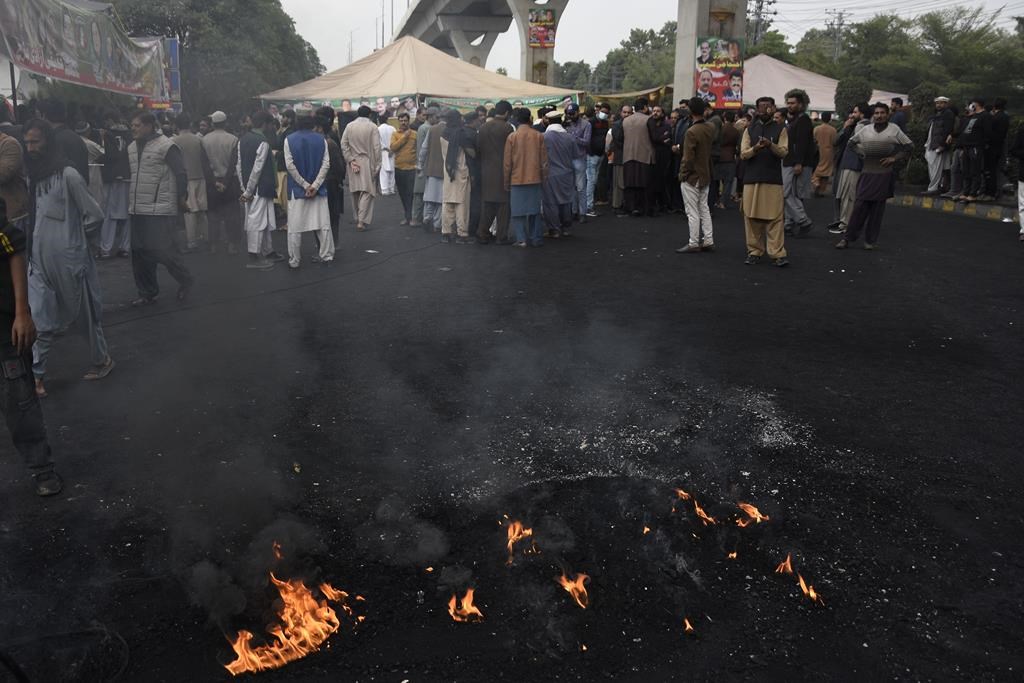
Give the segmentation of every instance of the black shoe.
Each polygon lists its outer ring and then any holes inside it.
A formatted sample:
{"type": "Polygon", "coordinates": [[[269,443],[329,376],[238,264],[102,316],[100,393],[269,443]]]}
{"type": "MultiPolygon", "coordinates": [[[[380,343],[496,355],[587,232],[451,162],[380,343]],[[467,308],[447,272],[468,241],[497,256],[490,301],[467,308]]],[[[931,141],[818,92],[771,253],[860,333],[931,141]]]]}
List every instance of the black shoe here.
{"type": "Polygon", "coordinates": [[[451,236],[446,234],[442,234],[441,241],[442,243],[449,244],[453,241],[452,240],[451,236]]]}
{"type": "Polygon", "coordinates": [[[847,249],[850,243],[845,238],[840,240],[833,246],[837,249],[847,249]]]}
{"type": "Polygon", "coordinates": [[[457,237],[454,244],[461,245],[467,245],[472,243],[471,239],[467,237],[457,237]]]}
{"type": "Polygon", "coordinates": [[[57,495],[61,492],[63,487],[62,480],[59,475],[52,471],[34,476],[37,496],[45,497],[57,495]]]}
{"type": "Polygon", "coordinates": [[[489,239],[483,239],[478,237],[475,242],[479,245],[488,245],[492,243],[489,239]]]}
{"type": "Polygon", "coordinates": [[[638,210],[634,210],[629,214],[633,217],[641,217],[645,214],[638,210]]]}
{"type": "Polygon", "coordinates": [[[747,265],[755,265],[761,263],[761,257],[756,255],[748,255],[744,262],[747,265]]]}
{"type": "Polygon", "coordinates": [[[789,265],[789,260],[785,257],[774,259],[773,264],[777,267],[785,267],[789,265]]]}
{"type": "Polygon", "coordinates": [[[285,256],[275,251],[268,253],[265,258],[269,261],[273,263],[277,263],[286,261],[287,259],[285,256]]]}
{"type": "Polygon", "coordinates": [[[814,226],[811,222],[800,227],[798,233],[797,231],[796,237],[801,239],[807,237],[811,233],[814,228],[814,226]]]}
{"type": "Polygon", "coordinates": [[[830,223],[827,227],[828,232],[832,234],[842,234],[845,232],[845,228],[842,225],[842,223],[837,221],[837,222],[830,223]]]}

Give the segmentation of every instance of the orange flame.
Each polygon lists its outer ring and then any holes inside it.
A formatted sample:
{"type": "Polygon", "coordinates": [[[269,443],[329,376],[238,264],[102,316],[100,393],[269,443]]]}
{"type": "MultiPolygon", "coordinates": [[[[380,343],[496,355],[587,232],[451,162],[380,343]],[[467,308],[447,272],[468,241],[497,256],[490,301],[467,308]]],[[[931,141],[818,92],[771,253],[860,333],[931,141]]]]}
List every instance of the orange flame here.
{"type": "Polygon", "coordinates": [[[799,573],[797,574],[799,586],[804,595],[808,597],[813,602],[818,602],[824,606],[824,602],[820,595],[816,592],[813,586],[807,585],[802,577],[799,573]]]}
{"type": "Polygon", "coordinates": [[[737,503],[738,507],[749,517],[746,519],[738,519],[736,523],[742,528],[746,527],[753,523],[759,523],[770,520],[769,516],[764,515],[753,505],[746,503],[737,503]]]}
{"type": "Polygon", "coordinates": [[[675,492],[680,500],[691,500],[691,495],[681,489],[675,489],[675,492]]]}
{"type": "Polygon", "coordinates": [[[735,551],[728,553],[728,559],[736,559],[737,557],[737,552],[735,551]]]}
{"type": "Polygon", "coordinates": [[[588,650],[586,644],[581,644],[581,652],[587,652],[588,650]]]}
{"type": "Polygon", "coordinates": [[[775,568],[775,573],[786,574],[794,574],[793,569],[791,561],[791,555],[787,554],[786,560],[782,562],[775,568]]]}
{"type": "MultiPolygon", "coordinates": [[[[534,536],[532,528],[525,528],[519,520],[511,522],[508,528],[507,534],[508,538],[507,547],[509,555],[506,565],[512,565],[514,558],[514,547],[516,543],[526,538],[534,536]]],[[[535,545],[531,548],[536,551],[535,545]]]]}
{"type": "Polygon", "coordinates": [[[454,621],[461,623],[474,622],[482,621],[484,616],[480,610],[473,604],[475,588],[468,588],[465,595],[461,601],[460,606],[454,593],[448,603],[448,611],[454,621]]]}
{"type": "Polygon", "coordinates": [[[280,560],[284,557],[282,553],[280,544],[275,540],[272,545],[273,552],[275,559],[280,560]]]}
{"type": "Polygon", "coordinates": [[[229,639],[237,659],[224,667],[233,675],[249,672],[258,672],[278,668],[318,650],[327,639],[340,628],[340,622],[335,611],[327,605],[327,600],[342,603],[342,608],[351,615],[351,610],[344,604],[347,594],[334,588],[326,583],[320,585],[321,592],[328,599],[318,601],[301,580],[285,581],[278,580],[271,572],[270,578],[280,595],[283,604],[278,613],[279,623],[268,628],[268,632],[275,638],[275,642],[254,648],[250,646],[254,635],[246,630],[240,630],[234,642],[229,639]]]}
{"type": "Polygon", "coordinates": [[[569,593],[581,608],[586,609],[589,603],[589,596],[583,582],[589,581],[589,576],[581,573],[577,574],[575,579],[570,581],[564,573],[560,577],[556,577],[556,581],[569,593]]]}
{"type": "Polygon", "coordinates": [[[649,527],[645,525],[643,528],[643,535],[647,535],[651,530],[650,527],[649,527]]]}
{"type": "Polygon", "coordinates": [[[688,618],[684,617],[684,622],[685,628],[684,632],[688,634],[692,634],[696,632],[692,625],[689,621],[688,618]]]}
{"type": "Polygon", "coordinates": [[[716,524],[716,520],[712,517],[708,515],[704,511],[695,499],[693,501],[696,514],[703,521],[705,525],[710,525],[716,524]]]}

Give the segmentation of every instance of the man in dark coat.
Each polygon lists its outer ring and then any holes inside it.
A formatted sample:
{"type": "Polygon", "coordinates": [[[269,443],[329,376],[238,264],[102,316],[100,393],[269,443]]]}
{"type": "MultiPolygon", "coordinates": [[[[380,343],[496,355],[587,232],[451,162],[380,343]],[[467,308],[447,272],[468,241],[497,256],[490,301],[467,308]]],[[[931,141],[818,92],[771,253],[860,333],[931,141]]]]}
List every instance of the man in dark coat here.
{"type": "Polygon", "coordinates": [[[515,130],[509,121],[513,108],[509,102],[502,100],[495,105],[495,116],[481,127],[477,136],[477,144],[481,174],[481,190],[482,210],[477,230],[477,243],[482,244],[490,243],[490,227],[496,220],[496,230],[495,239],[500,244],[511,244],[508,232],[510,223],[509,204],[509,193],[504,187],[504,154],[506,139],[515,130]]]}

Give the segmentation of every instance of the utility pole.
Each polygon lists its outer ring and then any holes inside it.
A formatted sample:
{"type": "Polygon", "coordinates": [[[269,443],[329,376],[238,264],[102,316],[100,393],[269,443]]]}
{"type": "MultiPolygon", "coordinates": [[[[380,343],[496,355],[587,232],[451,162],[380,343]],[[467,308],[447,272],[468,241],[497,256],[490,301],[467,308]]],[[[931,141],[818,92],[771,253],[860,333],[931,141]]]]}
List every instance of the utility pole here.
{"type": "Polygon", "coordinates": [[[842,34],[848,12],[844,10],[826,10],[826,14],[834,18],[825,22],[827,28],[832,34],[834,42],[833,55],[833,61],[837,62],[841,56],[842,42],[842,34]]]}
{"type": "Polygon", "coordinates": [[[748,38],[751,45],[756,45],[760,44],[772,21],[771,17],[777,15],[777,10],[772,9],[777,0],[750,0],[752,6],[749,11],[748,38]]]}
{"type": "Polygon", "coordinates": [[[348,48],[348,64],[352,63],[354,55],[353,47],[354,37],[354,31],[350,31],[350,34],[348,48]]]}

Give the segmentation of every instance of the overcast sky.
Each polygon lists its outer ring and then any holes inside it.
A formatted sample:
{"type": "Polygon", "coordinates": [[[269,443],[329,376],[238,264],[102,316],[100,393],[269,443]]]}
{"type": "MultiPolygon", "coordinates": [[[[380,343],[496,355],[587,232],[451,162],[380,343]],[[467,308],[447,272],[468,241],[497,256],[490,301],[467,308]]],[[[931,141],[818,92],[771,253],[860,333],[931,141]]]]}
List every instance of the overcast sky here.
{"type": "MultiPolygon", "coordinates": [[[[678,4],[672,0],[578,0],[570,2],[560,23],[555,57],[559,62],[584,60],[594,66],[634,28],[660,28],[666,21],[676,19],[678,4]]],[[[379,19],[381,15],[381,0],[341,0],[327,4],[319,0],[282,0],[283,7],[295,21],[298,32],[316,48],[322,61],[330,71],[348,64],[350,34],[354,60],[366,56],[380,43],[379,19]]],[[[848,11],[847,22],[864,20],[881,11],[895,11],[904,16],[913,16],[922,12],[949,7],[959,4],[975,5],[978,0],[905,0],[901,3],[883,0],[833,0],[826,4],[819,0],[778,0],[775,27],[786,35],[792,44],[810,27],[822,28],[830,18],[826,9],[844,9],[848,11]]],[[[519,36],[514,28],[498,38],[486,67],[492,70],[504,66],[514,78],[519,76],[519,36]]],[[[982,0],[982,4],[992,9],[1006,6],[1004,25],[1010,27],[1009,15],[1024,14],[1024,0],[982,0]]],[[[394,4],[395,24],[399,22],[406,9],[408,0],[384,0],[386,40],[391,40],[391,8],[394,4]]]]}

